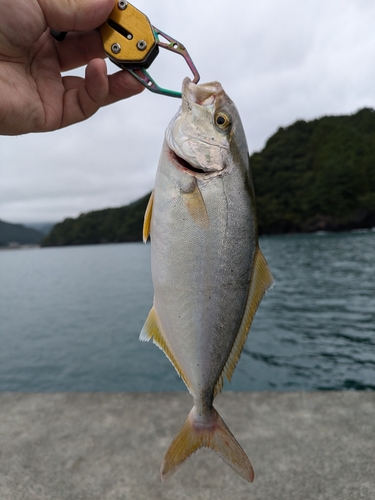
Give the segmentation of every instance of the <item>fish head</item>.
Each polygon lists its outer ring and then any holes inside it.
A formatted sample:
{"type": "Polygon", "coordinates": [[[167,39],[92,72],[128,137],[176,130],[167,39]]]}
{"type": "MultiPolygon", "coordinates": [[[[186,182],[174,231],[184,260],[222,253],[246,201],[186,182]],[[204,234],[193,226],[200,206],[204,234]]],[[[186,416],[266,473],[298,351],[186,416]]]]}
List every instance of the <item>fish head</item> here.
{"type": "Polygon", "coordinates": [[[182,105],[178,112],[169,125],[166,132],[166,141],[174,160],[180,167],[189,171],[193,175],[203,175],[205,178],[222,174],[231,170],[235,163],[239,154],[247,164],[248,150],[245,135],[238,112],[234,104],[227,95],[219,82],[212,82],[198,85],[191,82],[189,78],[184,78],[182,92],[182,105]]]}

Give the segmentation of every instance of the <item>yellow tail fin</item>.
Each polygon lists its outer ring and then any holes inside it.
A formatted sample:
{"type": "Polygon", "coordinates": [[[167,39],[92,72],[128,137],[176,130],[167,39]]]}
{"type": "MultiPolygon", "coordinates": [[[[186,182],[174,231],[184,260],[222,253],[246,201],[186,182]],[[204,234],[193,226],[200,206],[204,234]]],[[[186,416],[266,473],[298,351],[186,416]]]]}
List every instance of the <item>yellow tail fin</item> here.
{"type": "Polygon", "coordinates": [[[254,472],[251,464],[246,454],[234,437],[216,410],[212,407],[210,416],[203,422],[198,418],[195,406],[194,406],[188,416],[184,424],[166,452],[161,469],[161,479],[164,481],[176,471],[190,455],[202,447],[207,447],[218,453],[221,458],[244,479],[249,482],[252,482],[254,478],[254,472]]]}

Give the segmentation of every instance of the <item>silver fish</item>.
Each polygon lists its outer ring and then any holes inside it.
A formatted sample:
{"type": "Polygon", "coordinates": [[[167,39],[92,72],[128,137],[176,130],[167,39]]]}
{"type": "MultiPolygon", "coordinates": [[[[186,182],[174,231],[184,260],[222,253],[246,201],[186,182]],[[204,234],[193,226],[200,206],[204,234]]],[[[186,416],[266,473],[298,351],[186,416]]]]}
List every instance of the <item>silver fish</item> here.
{"type": "Polygon", "coordinates": [[[183,81],[182,106],[167,129],[156,178],[155,187],[145,214],[144,241],[151,235],[151,254],[154,303],[139,338],[144,341],[153,340],[166,354],[185,383],[194,400],[194,405],[183,426],[172,442],[165,456],[161,469],[161,480],[167,479],[192,453],[202,447],[210,447],[242,477],[250,483],[254,477],[253,469],[247,456],[213,406],[214,398],[223,386],[224,376],[230,380],[243,348],[256,310],[264,294],[274,283],[265,259],[258,246],[258,240],[255,199],[245,135],[237,109],[218,82],[196,85],[187,78],[183,81]]]}

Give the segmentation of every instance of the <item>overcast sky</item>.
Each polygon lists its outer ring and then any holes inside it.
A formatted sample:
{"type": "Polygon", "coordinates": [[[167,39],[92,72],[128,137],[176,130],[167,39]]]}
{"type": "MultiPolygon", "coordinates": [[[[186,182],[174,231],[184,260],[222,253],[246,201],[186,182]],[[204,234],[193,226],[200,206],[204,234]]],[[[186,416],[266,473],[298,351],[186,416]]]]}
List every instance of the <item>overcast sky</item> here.
{"type": "MultiPolygon", "coordinates": [[[[201,74],[201,82],[219,80],[238,108],[246,131],[250,152],[262,149],[266,141],[279,127],[288,125],[300,118],[308,120],[328,114],[350,114],[364,107],[375,107],[375,0],[181,0],[174,2],[167,0],[133,0],[134,5],[147,14],[152,24],[185,44],[201,74]]],[[[23,223],[59,221],[91,210],[124,205],[142,196],[152,189],[159,155],[166,127],[179,106],[179,100],[156,95],[146,90],[141,95],[103,109],[86,122],[56,132],[15,137],[0,137],[0,220],[23,223]]],[[[184,76],[190,75],[181,58],[164,51],[148,71],[162,86],[178,89],[184,76]]],[[[116,68],[108,62],[111,73],[116,68]]]]}

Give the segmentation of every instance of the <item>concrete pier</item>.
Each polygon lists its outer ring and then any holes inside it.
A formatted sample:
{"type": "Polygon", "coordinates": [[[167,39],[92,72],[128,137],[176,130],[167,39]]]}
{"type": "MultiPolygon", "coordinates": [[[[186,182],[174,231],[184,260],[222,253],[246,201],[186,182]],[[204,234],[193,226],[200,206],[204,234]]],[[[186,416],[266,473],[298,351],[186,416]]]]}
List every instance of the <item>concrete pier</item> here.
{"type": "Polygon", "coordinates": [[[159,469],[166,449],[185,419],[192,405],[192,399],[187,393],[132,394],[84,393],[36,394],[0,393],[0,500],[148,500],[152,499],[195,500],[344,500],[375,499],[375,393],[365,392],[259,393],[237,393],[225,392],[215,400],[215,406],[249,456],[255,470],[255,481],[250,485],[236,475],[217,455],[206,449],[198,451],[165,484],[159,480],[159,469]]]}

